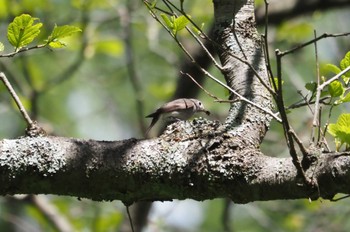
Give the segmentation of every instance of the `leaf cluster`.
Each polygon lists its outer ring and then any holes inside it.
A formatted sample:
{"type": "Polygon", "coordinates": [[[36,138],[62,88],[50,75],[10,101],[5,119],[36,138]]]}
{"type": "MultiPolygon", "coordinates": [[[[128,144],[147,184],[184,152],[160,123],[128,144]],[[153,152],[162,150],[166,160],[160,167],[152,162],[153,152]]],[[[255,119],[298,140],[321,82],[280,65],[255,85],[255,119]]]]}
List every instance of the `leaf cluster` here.
{"type": "MultiPolygon", "coordinates": [[[[27,47],[40,34],[40,30],[43,25],[38,18],[33,17],[28,14],[22,14],[22,15],[15,17],[13,21],[9,24],[7,32],[7,38],[10,44],[14,47],[15,51],[13,53],[0,55],[0,57],[9,56],[13,56],[19,52],[35,48],[47,47],[48,46],[52,48],[61,48],[67,45],[60,39],[62,39],[72,35],[77,32],[81,32],[81,29],[75,26],[69,25],[59,26],[55,25],[55,26],[50,34],[44,42],[44,43],[29,48],[27,47]]],[[[0,51],[4,51],[4,45],[0,41],[0,51]]]]}
{"type": "MultiPolygon", "coordinates": [[[[328,89],[326,89],[322,92],[322,96],[329,96],[335,100],[333,103],[334,105],[338,105],[342,103],[349,102],[350,102],[350,93],[345,90],[349,87],[350,77],[350,71],[342,75],[340,80],[335,80],[328,85],[328,89]]],[[[326,64],[324,68],[327,71],[335,74],[339,74],[342,70],[345,70],[349,65],[350,67],[350,52],[347,52],[347,53],[344,58],[340,61],[340,63],[339,67],[333,64],[326,64]]],[[[311,91],[314,96],[317,88],[317,83],[315,82],[308,82],[310,83],[306,83],[305,88],[310,91],[311,91]]],[[[322,83],[328,80],[324,77],[322,77],[322,83]]]]}
{"type": "Polygon", "coordinates": [[[190,22],[188,18],[189,16],[180,15],[179,17],[176,17],[173,15],[169,17],[165,14],[160,14],[160,15],[162,18],[167,27],[170,29],[174,36],[176,36],[178,32],[184,29],[187,25],[190,22]]]}
{"type": "MultiPolygon", "coordinates": [[[[323,97],[330,97],[330,102],[329,104],[333,107],[337,106],[341,104],[350,102],[349,81],[350,83],[350,70],[344,74],[337,80],[332,81],[328,86],[328,88],[323,91],[322,94],[323,97]]],[[[337,151],[338,151],[344,143],[346,146],[346,150],[350,150],[350,114],[341,114],[338,118],[336,123],[329,124],[327,129],[328,133],[334,137],[337,151]]],[[[339,67],[333,64],[325,64],[325,70],[335,74],[338,74],[350,66],[350,52],[347,52],[343,59],[340,62],[339,67]]],[[[305,87],[312,92],[314,97],[318,85],[314,82],[306,83],[305,87]]],[[[327,81],[325,77],[322,77],[321,80],[323,83],[327,81]]]]}

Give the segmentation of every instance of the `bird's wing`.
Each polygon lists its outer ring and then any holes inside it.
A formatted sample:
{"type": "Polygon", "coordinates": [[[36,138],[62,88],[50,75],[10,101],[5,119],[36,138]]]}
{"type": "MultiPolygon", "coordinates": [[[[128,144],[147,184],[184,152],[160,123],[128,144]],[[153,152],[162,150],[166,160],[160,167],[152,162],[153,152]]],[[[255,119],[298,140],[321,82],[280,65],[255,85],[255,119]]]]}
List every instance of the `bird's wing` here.
{"type": "Polygon", "coordinates": [[[181,98],[173,101],[169,102],[165,104],[161,107],[158,109],[162,112],[165,112],[181,110],[192,108],[194,108],[194,103],[191,101],[186,100],[186,99],[181,98]],[[186,106],[187,107],[183,107],[184,103],[186,106]]]}

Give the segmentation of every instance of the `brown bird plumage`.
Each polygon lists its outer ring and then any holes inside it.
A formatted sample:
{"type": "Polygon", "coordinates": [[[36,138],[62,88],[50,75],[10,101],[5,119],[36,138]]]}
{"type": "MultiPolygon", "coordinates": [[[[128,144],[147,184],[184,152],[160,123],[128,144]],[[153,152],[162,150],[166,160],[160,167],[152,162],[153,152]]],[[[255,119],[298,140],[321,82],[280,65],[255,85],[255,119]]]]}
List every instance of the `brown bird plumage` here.
{"type": "Polygon", "coordinates": [[[146,116],[146,118],[152,118],[152,119],[151,123],[146,132],[147,135],[150,130],[153,126],[154,126],[161,116],[168,122],[173,122],[179,120],[186,120],[193,116],[194,113],[199,112],[204,112],[208,115],[211,113],[205,109],[204,106],[200,100],[194,99],[180,98],[166,103],[159,108],[154,112],[146,116]]]}

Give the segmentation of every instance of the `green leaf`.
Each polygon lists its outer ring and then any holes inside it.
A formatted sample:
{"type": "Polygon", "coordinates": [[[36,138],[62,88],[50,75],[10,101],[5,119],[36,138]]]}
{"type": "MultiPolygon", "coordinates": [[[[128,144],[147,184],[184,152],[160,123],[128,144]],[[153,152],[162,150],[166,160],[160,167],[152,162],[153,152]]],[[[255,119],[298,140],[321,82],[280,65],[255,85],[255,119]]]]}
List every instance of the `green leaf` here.
{"type": "Polygon", "coordinates": [[[65,45],[67,44],[62,41],[56,40],[48,43],[50,47],[55,48],[61,48],[67,46],[65,45]]]}
{"type": "Polygon", "coordinates": [[[347,68],[349,65],[350,67],[350,51],[346,53],[345,57],[341,60],[340,65],[341,70],[343,70],[347,68]]]}
{"type": "Polygon", "coordinates": [[[335,138],[340,140],[341,144],[346,143],[346,144],[350,144],[350,114],[341,114],[338,119],[336,123],[337,124],[329,124],[328,128],[328,132],[335,138]]]}
{"type": "Polygon", "coordinates": [[[311,82],[309,82],[305,84],[305,88],[310,91],[313,92],[315,92],[317,88],[317,83],[313,81],[311,82]]]}
{"type": "Polygon", "coordinates": [[[3,43],[0,42],[0,52],[4,50],[4,46],[3,43]]]}
{"type": "Polygon", "coordinates": [[[67,45],[63,42],[59,40],[61,39],[70,36],[75,33],[83,31],[79,28],[74,26],[69,25],[59,26],[55,25],[55,26],[52,32],[49,36],[47,42],[47,44],[53,48],[60,48],[65,46],[67,45]]]}
{"type": "Polygon", "coordinates": [[[35,23],[39,19],[35,18],[34,18],[27,14],[22,14],[21,16],[17,16],[9,25],[8,28],[7,37],[9,41],[15,48],[17,50],[27,45],[33,41],[38,35],[40,32],[40,28],[42,27],[42,23],[35,23]]]}
{"type": "Polygon", "coordinates": [[[151,9],[154,9],[157,3],[157,0],[156,0],[152,2],[149,6],[151,9]]]}
{"type": "Polygon", "coordinates": [[[342,103],[349,102],[350,102],[350,92],[346,94],[341,100],[342,103]]]}
{"type": "MultiPolygon", "coordinates": [[[[350,52],[347,52],[344,58],[341,60],[340,64],[340,68],[343,70],[350,66],[350,52]]],[[[342,76],[343,80],[347,86],[350,81],[350,71],[347,72],[343,75],[342,76]]]]}
{"type": "MultiPolygon", "coordinates": [[[[186,27],[189,22],[190,22],[188,18],[183,15],[179,16],[180,17],[175,18],[175,16],[171,16],[170,19],[167,15],[163,14],[160,14],[160,15],[162,18],[167,27],[172,31],[173,35],[176,35],[177,33],[178,32],[186,27]]],[[[189,15],[188,17],[190,17],[189,15]]]]}
{"type": "Polygon", "coordinates": [[[205,25],[203,21],[201,24],[200,30],[196,27],[194,26],[193,25],[192,29],[196,34],[200,35],[202,32],[201,31],[203,31],[204,25],[205,25]]]}
{"type": "MultiPolygon", "coordinates": [[[[174,28],[176,31],[177,32],[173,34],[175,34],[179,31],[185,28],[190,21],[189,20],[186,16],[182,15],[180,16],[174,20],[174,28]]],[[[190,17],[189,15],[188,17],[190,17]]]]}
{"type": "Polygon", "coordinates": [[[75,33],[83,31],[79,28],[74,26],[69,25],[59,26],[55,25],[55,26],[50,36],[53,39],[59,39],[64,38],[70,36],[75,33]]]}
{"type": "Polygon", "coordinates": [[[333,97],[337,97],[341,96],[344,92],[345,91],[343,87],[341,82],[337,80],[334,81],[328,85],[328,90],[332,98],[333,97]]]}
{"type": "Polygon", "coordinates": [[[335,65],[333,64],[326,64],[324,67],[324,69],[331,72],[335,74],[337,74],[341,72],[341,69],[335,65]]]}
{"type": "MultiPolygon", "coordinates": [[[[338,121],[336,124],[332,123],[331,122],[328,126],[328,132],[334,137],[338,136],[337,135],[338,129],[339,131],[338,125],[339,127],[338,123],[338,121]]],[[[340,116],[338,119],[339,121],[340,116]]]]}
{"type": "Polygon", "coordinates": [[[159,15],[162,17],[162,18],[167,27],[172,30],[174,26],[174,25],[166,14],[163,13],[159,15]]]}

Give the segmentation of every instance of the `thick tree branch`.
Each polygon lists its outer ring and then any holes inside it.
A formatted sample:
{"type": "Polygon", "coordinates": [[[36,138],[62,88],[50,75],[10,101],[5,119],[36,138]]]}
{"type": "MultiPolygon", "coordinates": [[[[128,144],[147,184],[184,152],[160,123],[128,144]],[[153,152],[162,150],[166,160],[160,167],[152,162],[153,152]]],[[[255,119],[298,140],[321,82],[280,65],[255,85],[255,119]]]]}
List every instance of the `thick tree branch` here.
{"type": "MultiPolygon", "coordinates": [[[[302,162],[305,175],[315,184],[311,186],[305,184],[297,172],[291,158],[275,158],[262,154],[258,147],[265,134],[271,117],[261,110],[241,101],[232,103],[229,116],[224,124],[198,119],[191,122],[178,122],[169,126],[160,137],[149,140],[100,141],[75,139],[58,137],[26,137],[18,139],[0,141],[0,195],[21,193],[66,195],[97,200],[120,200],[129,205],[136,201],[145,201],[183,199],[189,198],[201,200],[223,197],[228,198],[237,203],[244,203],[260,200],[293,199],[306,198],[315,199],[322,197],[331,200],[336,193],[350,193],[350,153],[309,153],[309,160],[302,162]]],[[[272,110],[271,97],[267,89],[262,85],[261,80],[268,82],[259,37],[256,32],[252,1],[243,2],[228,0],[214,0],[215,18],[215,42],[224,46],[217,49],[224,68],[223,73],[230,87],[252,101],[267,109],[272,110]],[[235,56],[247,60],[263,79],[259,80],[249,66],[236,59],[235,56]]]]}
{"type": "Polygon", "coordinates": [[[96,200],[120,200],[127,204],[137,201],[148,200],[166,200],[191,198],[198,200],[226,197],[238,203],[244,203],[260,200],[290,199],[307,198],[316,199],[320,197],[330,199],[337,193],[350,193],[350,153],[338,154],[315,154],[314,162],[307,167],[306,173],[319,187],[319,189],[311,189],[303,183],[302,179],[298,178],[296,170],[290,158],[275,158],[264,155],[255,148],[246,146],[243,141],[228,133],[203,120],[195,120],[192,124],[183,122],[171,125],[161,137],[151,140],[100,141],[71,139],[59,137],[25,138],[0,141],[0,151],[1,195],[22,193],[68,195],[96,200]],[[202,125],[200,130],[193,129],[197,124],[202,125]]]}
{"type": "MultiPolygon", "coordinates": [[[[273,110],[272,98],[267,88],[265,88],[262,82],[269,83],[267,75],[265,62],[262,51],[260,38],[255,27],[254,8],[254,1],[215,0],[214,3],[215,29],[214,28],[215,42],[221,46],[216,49],[224,69],[223,73],[229,86],[245,98],[269,111],[273,110]],[[247,65],[240,60],[247,61],[250,65],[247,65]],[[253,70],[257,71],[257,76],[253,70]]],[[[266,112],[259,110],[243,101],[237,101],[231,104],[230,113],[226,120],[226,124],[230,126],[233,134],[246,131],[246,140],[258,147],[266,131],[271,118],[266,112]],[[255,128],[251,131],[249,128],[255,128]]],[[[231,95],[231,100],[236,100],[235,95],[231,95]]]]}

